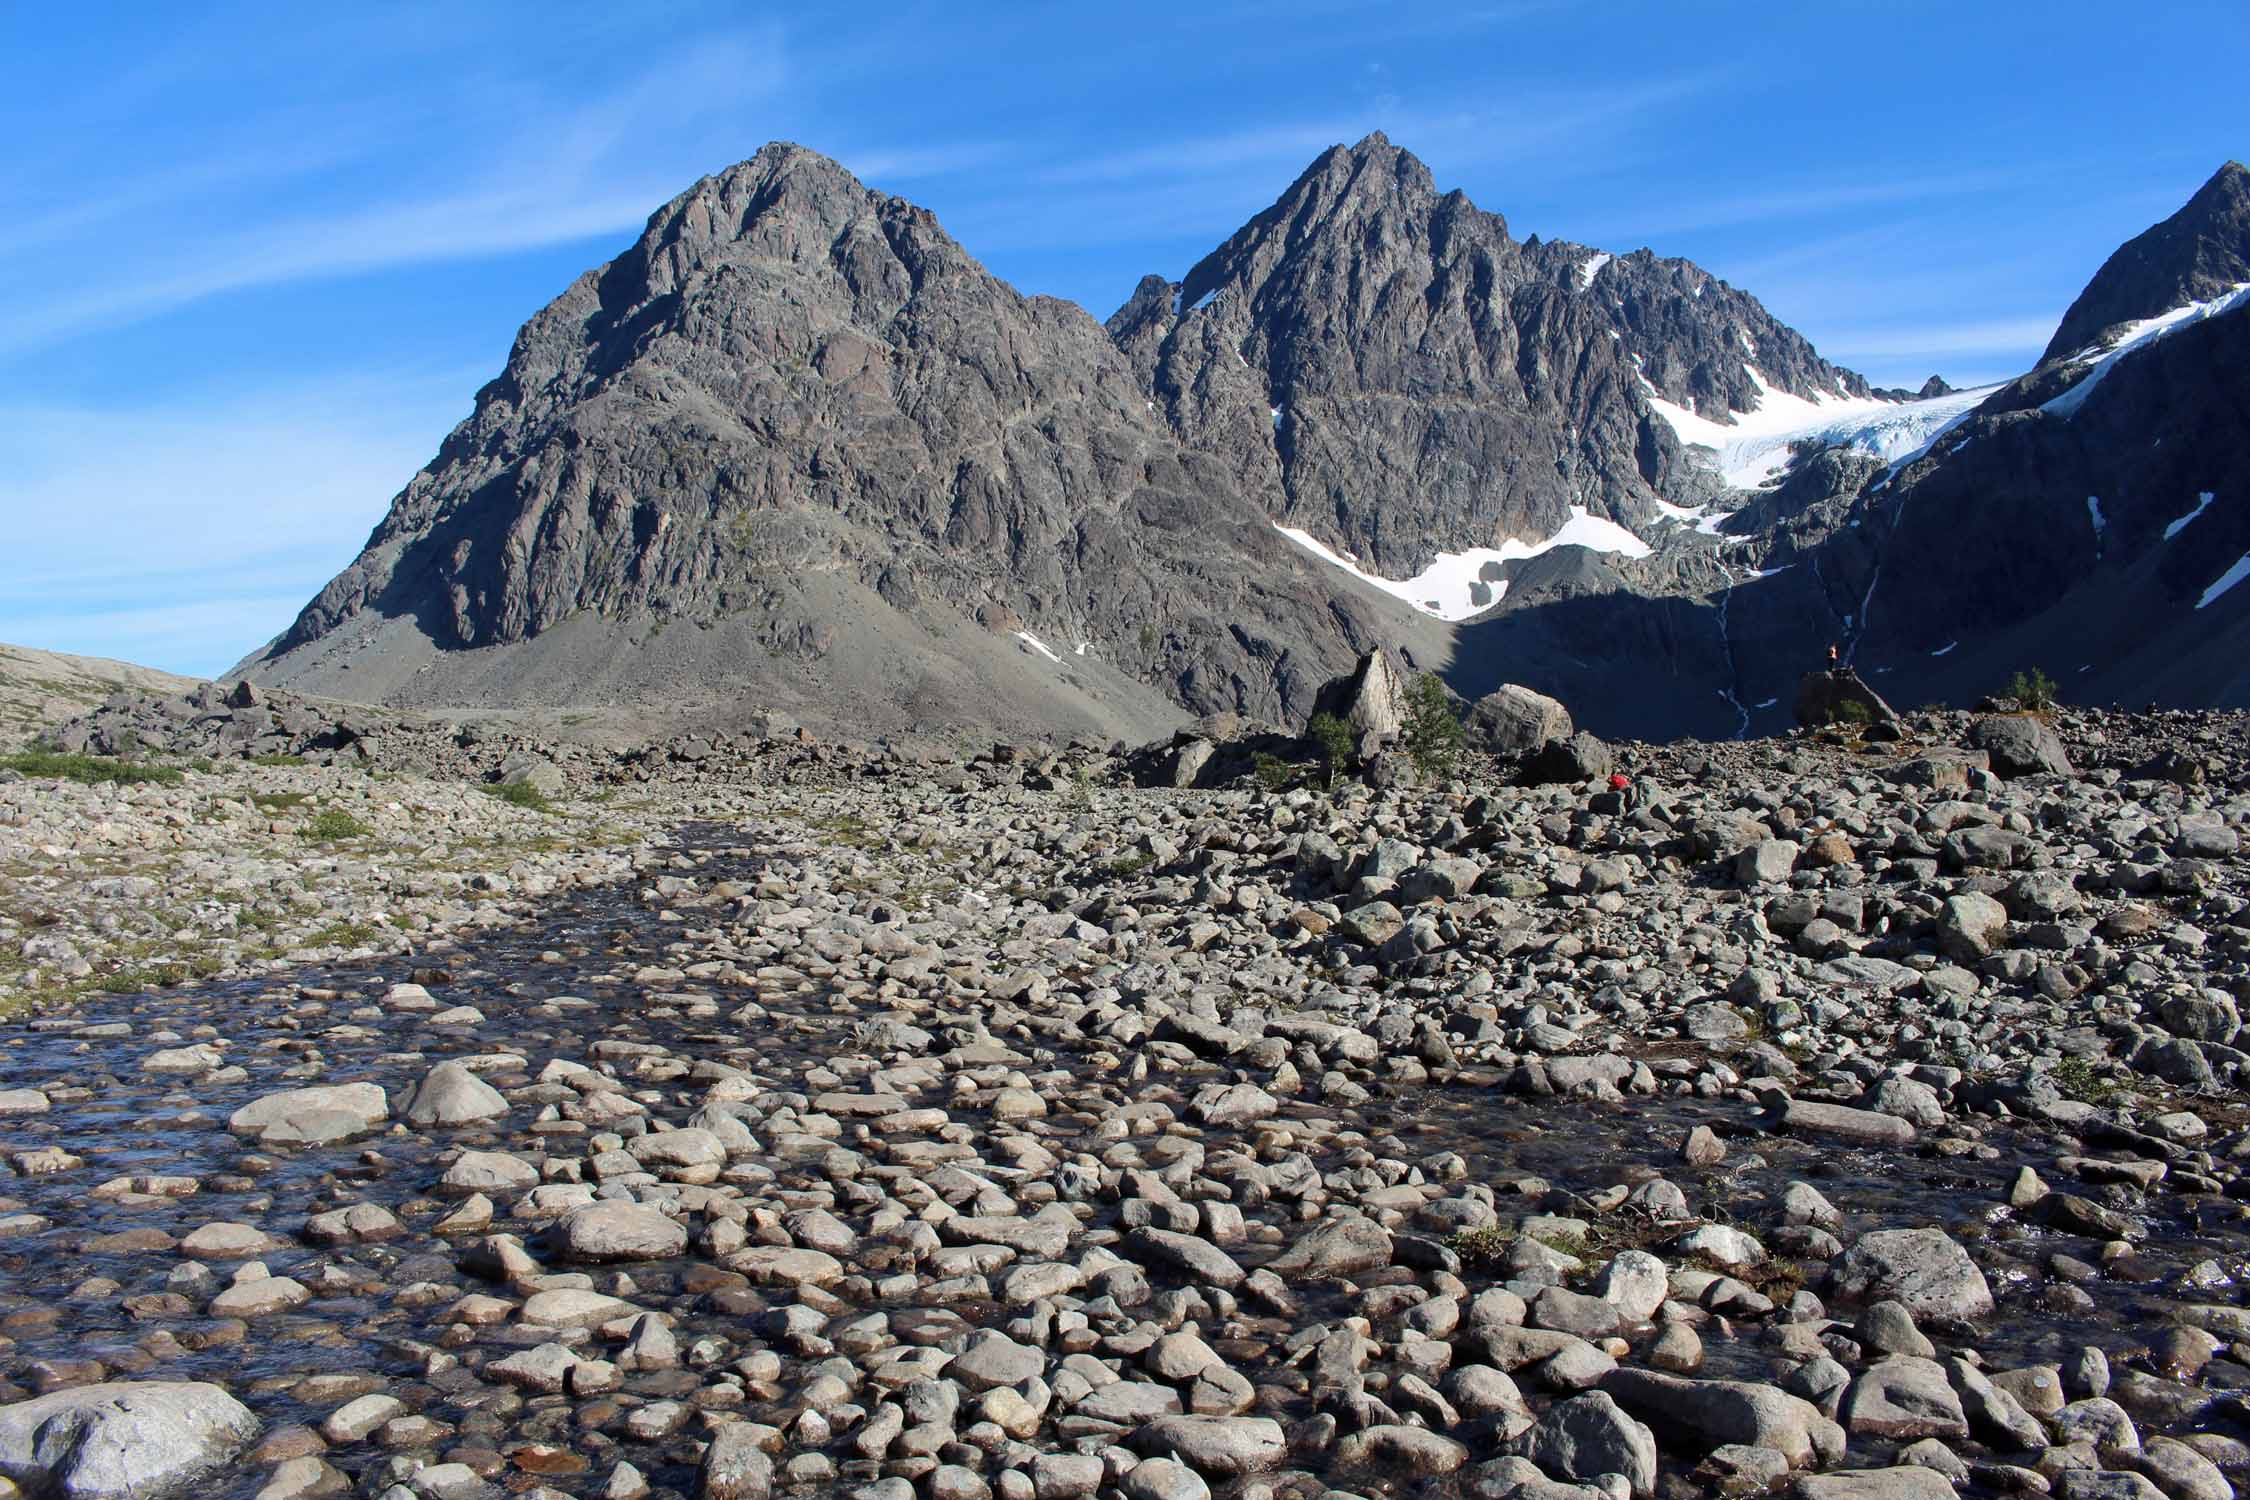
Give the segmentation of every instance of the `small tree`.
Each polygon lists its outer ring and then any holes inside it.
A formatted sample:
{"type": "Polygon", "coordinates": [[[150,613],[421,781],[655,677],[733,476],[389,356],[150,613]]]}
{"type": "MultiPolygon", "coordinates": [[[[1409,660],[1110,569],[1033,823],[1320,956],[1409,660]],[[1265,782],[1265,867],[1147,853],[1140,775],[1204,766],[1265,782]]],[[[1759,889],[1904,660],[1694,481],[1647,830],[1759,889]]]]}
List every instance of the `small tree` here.
{"type": "Polygon", "coordinates": [[[1348,725],[1332,713],[1323,712],[1313,716],[1307,728],[1307,736],[1315,743],[1322,755],[1326,785],[1332,788],[1337,772],[1348,761],[1353,749],[1354,737],[1348,725]]]}
{"type": "Polygon", "coordinates": [[[2018,670],[2009,681],[2006,695],[2034,711],[2044,711],[2052,708],[2056,701],[2056,684],[2043,670],[2034,667],[2026,671],[2018,670]]]}
{"type": "Polygon", "coordinates": [[[1450,770],[1466,742],[1466,733],[1452,700],[1440,679],[1433,674],[1423,673],[1412,679],[1405,692],[1404,747],[1417,769],[1425,775],[1435,775],[1450,770]]]}
{"type": "Polygon", "coordinates": [[[1836,703],[1830,711],[1830,722],[1854,728],[1863,728],[1872,722],[1872,713],[1865,703],[1855,699],[1847,699],[1836,703]]]}

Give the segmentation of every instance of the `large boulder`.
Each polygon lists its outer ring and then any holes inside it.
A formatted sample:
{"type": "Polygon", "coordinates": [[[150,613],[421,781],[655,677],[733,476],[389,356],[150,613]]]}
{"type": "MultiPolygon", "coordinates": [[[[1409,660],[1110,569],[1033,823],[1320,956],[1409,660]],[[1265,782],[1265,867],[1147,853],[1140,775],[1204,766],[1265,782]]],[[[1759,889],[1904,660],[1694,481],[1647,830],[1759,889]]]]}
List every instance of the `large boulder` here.
{"type": "Polygon", "coordinates": [[[1895,721],[1898,716],[1890,706],[1849,667],[1841,667],[1834,670],[1810,673],[1800,680],[1793,706],[1796,720],[1802,726],[1816,727],[1859,715],[1847,706],[1855,705],[1869,723],[1895,721]]]}
{"type": "Polygon", "coordinates": [[[1391,1235],[1374,1221],[1354,1215],[1327,1219],[1299,1237],[1266,1268],[1291,1281],[1350,1276],[1387,1267],[1393,1262],[1394,1246],[1391,1235]]]}
{"type": "Polygon", "coordinates": [[[347,1138],[379,1127],[390,1118],[386,1090],[372,1082],[308,1087],[267,1095],[242,1106],[230,1117],[229,1128],[272,1144],[315,1144],[347,1138]]]}
{"type": "Polygon", "coordinates": [[[66,1500],[156,1500],[186,1491],[205,1475],[233,1460],[259,1432],[259,1419],[218,1385],[203,1382],[115,1381],[70,1388],[0,1408],[0,1473],[32,1495],[51,1495],[66,1500]]]}
{"type": "Polygon", "coordinates": [[[653,1207],[619,1200],[601,1202],[571,1210],[549,1231],[556,1250],[564,1260],[591,1263],[661,1259],[682,1254],[689,1238],[685,1227],[653,1207]]]}
{"type": "Polygon", "coordinates": [[[1567,708],[1557,700],[1519,685],[1507,684],[1474,702],[1463,721],[1470,747],[1506,759],[1520,759],[1537,753],[1551,742],[1570,739],[1576,729],[1567,708]]]}
{"type": "Polygon", "coordinates": [[[567,783],[561,770],[550,761],[535,755],[524,753],[510,756],[503,764],[496,784],[503,788],[523,787],[543,798],[559,798],[567,791],[567,783]]]}
{"type": "Polygon", "coordinates": [[[1596,1390],[1555,1404],[1516,1443],[1516,1450],[1550,1476],[1587,1483],[1605,1474],[1623,1475],[1635,1497],[1652,1494],[1657,1476],[1657,1445],[1650,1429],[1623,1411],[1612,1396],[1596,1390]]]}
{"type": "Polygon", "coordinates": [[[1845,1432],[1808,1401],[1763,1383],[1696,1379],[1627,1367],[1609,1373],[1601,1387],[1621,1405],[1705,1451],[1733,1443],[1775,1449],[1795,1468],[1840,1459],[1846,1446],[1845,1432]]]}
{"type": "Polygon", "coordinates": [[[2047,774],[2070,777],[2077,774],[2059,737],[2045,719],[2033,714],[1998,714],[1981,717],[1972,724],[1967,738],[1971,746],[1987,752],[1992,770],[2004,779],[2047,774]]]}
{"type": "Polygon", "coordinates": [[[1986,1278],[1961,1246],[1938,1228],[1875,1231],[1861,1236],[1829,1273],[1830,1293],[1848,1301],[1896,1300],[1914,1318],[1977,1318],[1991,1313],[1995,1304],[1986,1278]]]}
{"type": "Polygon", "coordinates": [[[1316,696],[1312,716],[1328,713],[1349,726],[1362,756],[1366,756],[1382,745],[1396,741],[1403,734],[1405,679],[1388,652],[1378,649],[1362,657],[1351,672],[1327,682],[1316,696]]]}
{"type": "Polygon", "coordinates": [[[401,1110],[408,1122],[420,1126],[455,1126],[484,1122],[508,1113],[506,1098],[458,1060],[448,1060],[434,1067],[406,1099],[401,1110]]]}
{"type": "Polygon", "coordinates": [[[1575,784],[1606,777],[1614,770],[1614,757],[1608,746],[1590,733],[1579,731],[1566,738],[1549,742],[1525,761],[1522,778],[1528,785],[1575,784]]]}

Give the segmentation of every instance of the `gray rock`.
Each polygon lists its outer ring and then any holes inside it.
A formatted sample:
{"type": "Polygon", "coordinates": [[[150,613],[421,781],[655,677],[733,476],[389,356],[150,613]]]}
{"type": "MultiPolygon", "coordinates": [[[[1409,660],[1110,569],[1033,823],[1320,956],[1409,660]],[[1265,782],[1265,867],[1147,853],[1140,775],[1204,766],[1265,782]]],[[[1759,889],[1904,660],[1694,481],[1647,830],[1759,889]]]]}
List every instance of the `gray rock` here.
{"type": "Polygon", "coordinates": [[[1463,720],[1471,745],[1499,758],[1514,760],[1535,754],[1551,742],[1568,739],[1576,732],[1569,711],[1557,700],[1517,684],[1506,684],[1474,702],[1463,720]]]}
{"type": "Polygon", "coordinates": [[[1595,1391],[1555,1403],[1516,1443],[1514,1450],[1552,1476],[1588,1482],[1610,1473],[1624,1476],[1636,1496],[1652,1494],[1657,1472],[1657,1446],[1650,1429],[1624,1412],[1610,1395],[1595,1391]]]}
{"type": "Polygon", "coordinates": [[[1938,1438],[1957,1439],[1968,1437],[1969,1426],[1945,1369],[1930,1359],[1898,1354],[1870,1366],[1855,1379],[1845,1394],[1838,1416],[1849,1432],[1891,1439],[1938,1438]]]}
{"type": "Polygon", "coordinates": [[[726,1422],[715,1429],[701,1461],[698,1494],[701,1500],[770,1500],[774,1486],[774,1467],[770,1457],[759,1445],[759,1432],[753,1423],[726,1422]]]}
{"type": "Polygon", "coordinates": [[[1147,1456],[1175,1455],[1205,1477],[1233,1478],[1277,1468],[1287,1452],[1282,1425],[1269,1418],[1240,1416],[1221,1417],[1178,1415],[1159,1417],[1138,1428],[1132,1436],[1133,1449],[1147,1456]]]}
{"type": "Polygon", "coordinates": [[[1943,1475],[1930,1468],[1914,1465],[1899,1467],[1848,1471],[1829,1474],[1799,1476],[1791,1490],[1793,1500],[1953,1500],[1955,1493],[1952,1483],[1943,1475]]]}
{"type": "Polygon", "coordinates": [[[571,1210],[553,1227],[552,1236],[564,1260],[598,1263],[668,1258],[684,1252],[689,1237],[685,1226],[651,1207],[623,1201],[607,1201],[571,1210]]]}
{"type": "Polygon", "coordinates": [[[1391,1236],[1372,1221],[1353,1214],[1326,1220],[1302,1234],[1281,1254],[1267,1265],[1276,1274],[1293,1280],[1351,1276],[1390,1265],[1394,1254],[1391,1236]]]}
{"type": "Polygon", "coordinates": [[[1861,1236],[1830,1270],[1830,1290],[1848,1300],[1896,1300],[1913,1318],[1978,1318],[1992,1313],[1994,1303],[1986,1278],[1958,1243],[1938,1229],[1877,1230],[1861,1236]]]}
{"type": "Polygon", "coordinates": [[[0,1408],[0,1473],[33,1494],[52,1493],[66,1500],[152,1500],[188,1492],[206,1475],[232,1461],[260,1431],[256,1417],[218,1385],[198,1382],[114,1381],[73,1387],[0,1408]]]}
{"type": "Polygon", "coordinates": [[[408,1122],[420,1126],[455,1126],[485,1122],[506,1114],[508,1106],[504,1097],[459,1061],[447,1061],[432,1069],[406,1100],[401,1111],[408,1122]]]}
{"type": "Polygon", "coordinates": [[[1968,744],[1989,753],[1993,772],[2007,778],[2040,775],[2076,776],[2076,772],[2059,737],[2045,720],[2031,713],[1981,716],[1969,727],[1968,744]]]}
{"type": "Polygon", "coordinates": [[[1810,1403],[1771,1386],[1726,1380],[1701,1380],[1631,1368],[1620,1368],[1604,1380],[1603,1387],[1620,1405],[1650,1421],[1657,1429],[1675,1431],[1705,1448],[1734,1443],[1770,1448],[1782,1453],[1794,1468],[1835,1460],[1845,1452],[1845,1432],[1810,1403]]]}
{"type": "Polygon", "coordinates": [[[388,1097],[382,1087],[371,1082],[308,1087],[267,1095],[240,1107],[229,1118],[229,1129],[279,1143],[316,1143],[343,1138],[378,1128],[389,1119],[388,1097]]]}

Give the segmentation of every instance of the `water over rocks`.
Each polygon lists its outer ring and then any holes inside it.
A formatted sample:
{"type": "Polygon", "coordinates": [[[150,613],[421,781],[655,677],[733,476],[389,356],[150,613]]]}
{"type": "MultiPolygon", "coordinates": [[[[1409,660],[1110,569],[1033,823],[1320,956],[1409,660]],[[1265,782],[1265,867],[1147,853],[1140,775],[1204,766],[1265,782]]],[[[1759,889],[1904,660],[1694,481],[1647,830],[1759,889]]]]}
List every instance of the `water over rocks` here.
{"type": "Polygon", "coordinates": [[[1945,1488],[2220,1500],[2250,1457],[2244,1084],[2245,899],[2240,768],[2199,783],[2141,778],[2130,724],[2078,722],[2071,779],[1971,771],[1941,787],[1900,772],[1944,745],[1632,748],[1633,805],[1596,785],[1134,791],[1010,749],[968,762],[702,769],[670,793],[668,835],[617,854],[627,879],[564,887],[518,915],[297,968],[80,1000],[0,1033],[7,1181],[0,1207],[0,1471],[30,1493],[344,1495],[1080,1497],[1419,1493],[1620,1500],[1790,1486],[1811,1500],[1921,1500],[1945,1488]],[[1949,939],[1948,902],[1977,894],[2003,908],[1981,955],[1949,939]],[[99,1432],[128,1416],[133,1472],[108,1491],[99,1432]],[[1786,870],[1736,856],[1781,841],[1801,851],[1786,870]]]}

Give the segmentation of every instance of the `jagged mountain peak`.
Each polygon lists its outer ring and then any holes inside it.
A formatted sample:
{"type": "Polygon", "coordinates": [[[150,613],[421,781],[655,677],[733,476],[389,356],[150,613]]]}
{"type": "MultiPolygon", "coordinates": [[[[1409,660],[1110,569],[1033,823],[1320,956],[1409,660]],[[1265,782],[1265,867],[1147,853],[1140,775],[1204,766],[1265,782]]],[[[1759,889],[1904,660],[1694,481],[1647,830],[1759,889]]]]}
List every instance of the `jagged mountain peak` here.
{"type": "Polygon", "coordinates": [[[1823,361],[1806,340],[1706,269],[1644,249],[1620,256],[1563,240],[1515,241],[1505,220],[1456,190],[1441,194],[1427,165],[1380,134],[1323,151],[1274,202],[1197,262],[1179,283],[1147,276],[1106,326],[1186,444],[1219,454],[1277,522],[1302,529],[1395,579],[1414,575],[1443,553],[1553,538],[1579,512],[1627,526],[1654,519],[1658,500],[1693,503],[1713,482],[1650,399],[1716,422],[1756,409],[1774,389],[1808,401],[1869,395],[1863,378],[1823,361]]]}
{"type": "Polygon", "coordinates": [[[416,701],[643,701],[680,693],[758,698],[827,722],[1015,722],[1092,728],[1161,725],[1181,708],[1294,715],[1305,693],[1377,638],[1399,639],[1340,579],[1316,575],[1204,456],[1183,450],[1155,415],[1121,352],[1078,305],[1019,294],[965,252],[924,208],[870,189],[830,157],[778,142],[674,197],[619,258],[582,276],[520,331],[506,368],[432,462],[400,494],[362,553],[247,670],[265,680],[416,701]]]}
{"type": "Polygon", "coordinates": [[[2121,324],[2152,318],[2188,304],[2208,300],[2250,280],[2250,169],[2229,159],[2175,213],[2124,244],[2106,260],[2068,310],[2040,360],[2041,365],[2073,355],[2097,342],[2107,330],[2121,324]]]}

